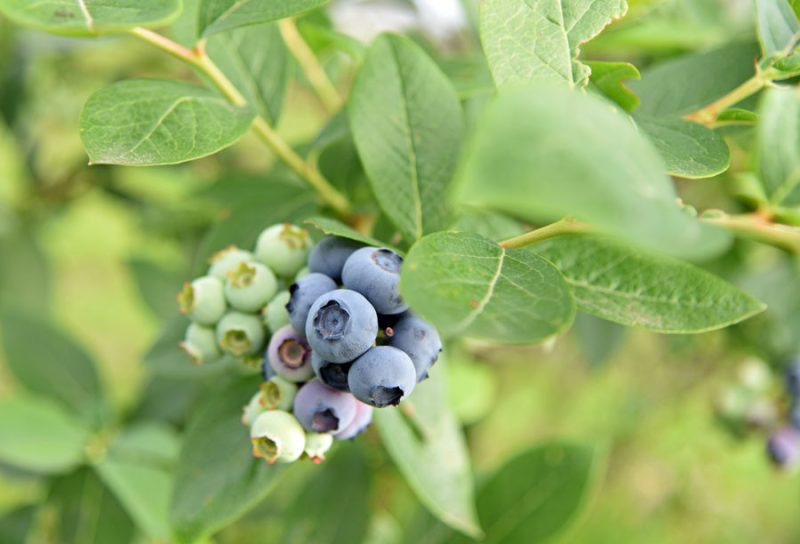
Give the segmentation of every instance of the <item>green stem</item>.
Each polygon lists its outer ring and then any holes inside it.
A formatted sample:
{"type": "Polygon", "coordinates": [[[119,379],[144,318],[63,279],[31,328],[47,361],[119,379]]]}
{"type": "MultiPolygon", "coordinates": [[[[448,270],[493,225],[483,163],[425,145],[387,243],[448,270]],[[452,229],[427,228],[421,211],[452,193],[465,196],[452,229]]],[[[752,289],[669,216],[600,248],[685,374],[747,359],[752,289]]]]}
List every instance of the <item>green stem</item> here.
{"type": "Polygon", "coordinates": [[[703,222],[723,228],[735,234],[754,239],[782,248],[795,254],[800,254],[800,228],[774,223],[768,218],[760,214],[727,215],[721,211],[712,216],[700,217],[703,222]]]}
{"type": "Polygon", "coordinates": [[[506,249],[512,249],[521,248],[548,239],[567,234],[575,234],[592,232],[592,228],[588,225],[571,218],[565,218],[554,223],[504,241],[500,242],[500,246],[506,249]]]}
{"type": "MultiPolygon", "coordinates": [[[[293,170],[319,193],[322,200],[333,208],[343,217],[350,213],[350,202],[320,173],[317,168],[298,155],[262,116],[256,116],[253,122],[252,128],[258,137],[293,170]]],[[[241,107],[247,105],[247,100],[208,56],[205,51],[203,40],[195,48],[189,49],[159,34],[143,28],[136,28],[130,31],[131,35],[152,45],[172,56],[198,69],[226,98],[231,104],[241,107]]]]}
{"type": "Polygon", "coordinates": [[[282,19],[279,25],[283,39],[292,55],[297,61],[306,77],[325,108],[331,115],[341,108],[343,101],[338,91],[331,81],[311,49],[300,34],[294,19],[282,19]]]}
{"type": "Polygon", "coordinates": [[[697,122],[704,125],[709,126],[713,125],[717,120],[720,113],[747,98],[755,94],[771,84],[771,80],[766,77],[764,73],[758,69],[755,75],[724,96],[699,110],[685,116],[684,119],[697,122]]]}

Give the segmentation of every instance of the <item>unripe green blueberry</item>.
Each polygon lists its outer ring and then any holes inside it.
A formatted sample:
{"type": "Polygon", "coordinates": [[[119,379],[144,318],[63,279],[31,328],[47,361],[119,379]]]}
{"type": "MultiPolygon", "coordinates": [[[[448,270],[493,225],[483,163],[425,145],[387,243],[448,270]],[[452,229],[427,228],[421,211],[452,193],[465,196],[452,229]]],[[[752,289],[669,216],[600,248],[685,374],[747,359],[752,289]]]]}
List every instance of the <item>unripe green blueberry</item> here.
{"type": "Polygon", "coordinates": [[[284,411],[273,410],[264,412],[258,416],[251,427],[250,433],[254,456],[263,458],[269,463],[290,463],[299,459],[305,450],[305,432],[300,424],[292,414],[284,411]]]}
{"type": "Polygon", "coordinates": [[[251,252],[241,249],[236,246],[232,245],[214,254],[210,261],[211,265],[208,272],[208,275],[216,277],[224,283],[228,277],[228,274],[238,268],[241,263],[253,261],[255,258],[251,252]]]}
{"type": "Polygon", "coordinates": [[[217,343],[215,329],[195,323],[191,323],[188,327],[183,341],[179,344],[180,348],[190,357],[193,363],[198,365],[218,359],[222,354],[217,343]]]}
{"type": "Polygon", "coordinates": [[[260,414],[264,413],[267,409],[264,404],[263,399],[264,399],[262,391],[260,389],[243,408],[242,423],[248,427],[252,425],[260,414]]]}
{"type": "Polygon", "coordinates": [[[269,410],[281,410],[288,411],[292,408],[298,389],[297,385],[279,376],[273,376],[271,379],[261,385],[262,405],[269,410]]]}
{"type": "Polygon", "coordinates": [[[293,277],[299,270],[305,266],[311,245],[311,240],[306,230],[290,224],[278,224],[265,229],[258,238],[255,253],[257,259],[267,265],[277,274],[284,277],[293,277]]]}
{"type": "Polygon", "coordinates": [[[226,305],[223,283],[217,278],[210,276],[204,276],[194,280],[190,283],[186,282],[183,289],[177,296],[181,312],[185,314],[194,322],[204,325],[213,325],[219,321],[225,313],[226,305]]]}
{"type": "Polygon", "coordinates": [[[269,268],[261,263],[251,261],[241,263],[237,268],[228,273],[228,277],[225,283],[225,296],[228,302],[234,309],[245,312],[257,312],[272,299],[277,291],[277,282],[275,276],[269,268]]]}
{"type": "Polygon", "coordinates": [[[299,270],[296,274],[294,279],[296,280],[301,278],[310,274],[309,266],[305,266],[299,270]]]}
{"type": "Polygon", "coordinates": [[[333,443],[333,436],[329,433],[313,433],[313,432],[306,435],[305,453],[315,464],[319,464],[325,460],[325,454],[331,447],[333,443]]]}
{"type": "Polygon", "coordinates": [[[273,333],[285,325],[289,324],[289,315],[286,306],[289,301],[291,296],[288,290],[284,290],[277,293],[268,303],[264,310],[264,322],[271,333],[273,333]]]}
{"type": "Polygon", "coordinates": [[[224,315],[217,325],[216,330],[217,341],[222,350],[236,357],[241,357],[255,354],[262,349],[266,335],[264,327],[260,319],[256,316],[235,311],[231,311],[224,315]]]}

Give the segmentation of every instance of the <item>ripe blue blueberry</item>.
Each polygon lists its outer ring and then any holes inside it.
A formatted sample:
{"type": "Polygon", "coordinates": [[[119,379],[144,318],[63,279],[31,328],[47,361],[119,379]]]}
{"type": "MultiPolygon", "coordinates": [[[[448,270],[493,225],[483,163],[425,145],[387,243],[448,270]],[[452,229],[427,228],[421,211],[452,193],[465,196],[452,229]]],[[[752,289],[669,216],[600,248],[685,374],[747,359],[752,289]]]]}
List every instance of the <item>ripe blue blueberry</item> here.
{"type": "Polygon", "coordinates": [[[288,313],[290,323],[300,332],[304,332],[310,308],[319,297],[326,293],[336,290],[338,286],[330,277],[317,273],[312,273],[299,279],[289,287],[290,298],[285,307],[288,313]]]}
{"type": "Polygon", "coordinates": [[[356,403],[356,414],[352,422],[346,427],[340,431],[333,435],[336,440],[345,440],[353,438],[365,431],[371,422],[373,409],[372,407],[357,400],[356,403]]]}
{"type": "Polygon", "coordinates": [[[289,323],[289,318],[286,306],[290,299],[290,295],[288,291],[284,290],[277,293],[268,303],[263,312],[264,321],[269,331],[274,332],[285,325],[289,323]]]}
{"type": "Polygon", "coordinates": [[[366,299],[357,292],[345,289],[339,289],[320,296],[310,308],[305,328],[306,336],[311,347],[324,360],[335,363],[343,363],[352,361],[368,350],[376,340],[378,330],[377,315],[374,309],[366,299]]]}
{"type": "Polygon", "coordinates": [[[791,361],[786,371],[786,388],[789,395],[795,398],[800,397],[800,358],[791,361]]]}
{"type": "Polygon", "coordinates": [[[403,351],[409,356],[415,367],[418,382],[428,377],[428,370],[437,360],[442,347],[442,343],[438,333],[434,326],[413,314],[409,314],[398,322],[391,329],[391,335],[388,335],[388,345],[395,347],[403,351]]]}
{"type": "Polygon", "coordinates": [[[353,421],[356,411],[356,402],[354,397],[348,393],[341,392],[328,387],[323,384],[318,380],[312,380],[302,386],[295,397],[294,408],[294,414],[306,430],[310,432],[330,432],[334,433],[340,431],[346,427],[353,421]]]}
{"type": "Polygon", "coordinates": [[[228,302],[234,309],[244,312],[256,312],[262,309],[276,294],[278,285],[275,276],[267,266],[256,262],[241,262],[238,267],[229,273],[225,283],[225,296],[228,302]]]}
{"type": "Polygon", "coordinates": [[[292,382],[303,382],[313,377],[313,370],[311,364],[311,349],[303,336],[290,325],[286,325],[274,333],[271,338],[267,350],[267,355],[271,366],[278,375],[292,382]]]}
{"type": "Polygon", "coordinates": [[[217,324],[216,331],[217,341],[222,350],[236,357],[241,357],[255,354],[261,350],[264,343],[266,334],[261,320],[255,315],[233,311],[226,313],[217,324]]]}
{"type": "Polygon", "coordinates": [[[770,458],[777,466],[787,469],[795,465],[800,457],[800,433],[796,430],[790,427],[785,427],[777,430],[769,437],[767,445],[767,451],[770,458]]]}
{"type": "Polygon", "coordinates": [[[342,272],[342,280],[345,287],[358,292],[365,296],[379,314],[396,314],[405,311],[408,307],[400,296],[399,289],[400,271],[403,260],[401,256],[391,250],[383,248],[365,247],[356,251],[347,259],[342,272]]]}
{"type": "Polygon", "coordinates": [[[202,325],[211,326],[221,319],[226,309],[223,283],[218,278],[211,276],[204,276],[184,284],[184,288],[177,296],[181,312],[185,314],[193,321],[202,325]]]}
{"type": "Polygon", "coordinates": [[[332,278],[337,282],[341,282],[341,277],[343,268],[346,261],[356,250],[363,246],[363,244],[344,238],[332,236],[324,237],[311,251],[308,260],[308,266],[310,271],[324,274],[332,278]]]}
{"type": "Polygon", "coordinates": [[[290,224],[278,224],[265,229],[259,236],[256,246],[255,254],[258,260],[270,267],[277,275],[288,278],[294,277],[297,272],[305,266],[307,258],[311,245],[311,240],[306,230],[290,224]]]}
{"type": "Polygon", "coordinates": [[[327,386],[340,391],[349,392],[348,381],[348,372],[353,363],[333,363],[324,360],[315,352],[313,351],[311,361],[312,367],[318,379],[327,386]]]}
{"type": "Polygon", "coordinates": [[[371,349],[355,361],[350,369],[348,377],[348,384],[351,392],[359,400],[365,403],[379,408],[391,405],[397,405],[404,398],[411,394],[417,382],[417,376],[413,363],[407,354],[400,350],[390,346],[378,346],[371,349]]]}
{"type": "Polygon", "coordinates": [[[207,274],[216,278],[225,283],[229,273],[237,269],[242,263],[254,261],[255,257],[251,252],[243,250],[233,245],[214,254],[211,259],[211,265],[207,274]]]}
{"type": "Polygon", "coordinates": [[[217,343],[215,329],[195,323],[190,323],[187,329],[184,340],[180,344],[180,349],[184,351],[191,359],[193,363],[198,365],[218,359],[222,354],[217,343]]]}
{"type": "Polygon", "coordinates": [[[263,458],[269,463],[290,463],[299,459],[305,450],[305,432],[297,420],[292,414],[278,410],[272,410],[261,413],[252,424],[250,433],[254,456],[263,458]]]}

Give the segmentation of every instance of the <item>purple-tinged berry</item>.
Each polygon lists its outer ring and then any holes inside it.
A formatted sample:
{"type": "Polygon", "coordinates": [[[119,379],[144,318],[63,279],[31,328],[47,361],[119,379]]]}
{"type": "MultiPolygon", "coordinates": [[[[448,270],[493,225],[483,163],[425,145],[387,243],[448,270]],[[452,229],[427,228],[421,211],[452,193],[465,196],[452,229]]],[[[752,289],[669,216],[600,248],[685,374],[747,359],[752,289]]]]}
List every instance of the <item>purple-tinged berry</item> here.
{"type": "Polygon", "coordinates": [[[353,421],[356,411],[356,400],[352,395],[329,388],[317,380],[312,380],[301,387],[295,398],[294,407],[294,414],[306,430],[310,432],[328,432],[335,433],[345,428],[353,421]]]}
{"type": "Polygon", "coordinates": [[[792,468],[797,462],[800,457],[800,434],[796,429],[789,427],[785,427],[777,430],[769,437],[767,445],[767,451],[770,458],[778,467],[785,469],[792,468]]]}
{"type": "Polygon", "coordinates": [[[442,349],[442,343],[436,328],[426,321],[416,316],[410,314],[397,322],[391,330],[392,334],[388,338],[387,344],[405,352],[410,358],[415,368],[418,382],[428,377],[428,370],[437,360],[442,349]]]}
{"type": "Polygon", "coordinates": [[[343,267],[348,258],[358,249],[364,246],[363,244],[345,238],[329,236],[322,239],[317,245],[313,247],[309,255],[308,262],[308,267],[310,271],[324,274],[334,279],[337,283],[341,281],[343,267]]]}
{"type": "Polygon", "coordinates": [[[408,307],[401,297],[399,291],[400,271],[403,260],[401,256],[391,250],[384,248],[365,247],[356,251],[347,259],[342,272],[342,281],[345,287],[358,292],[365,296],[379,314],[395,314],[404,312],[408,307]]]}
{"type": "Polygon", "coordinates": [[[183,289],[177,296],[181,312],[189,317],[192,321],[202,325],[211,326],[218,322],[225,313],[226,305],[223,283],[217,278],[210,276],[206,276],[195,279],[191,282],[186,282],[183,289]]]}
{"type": "Polygon", "coordinates": [[[254,456],[264,458],[269,464],[278,463],[290,463],[299,459],[305,450],[305,432],[297,420],[292,414],[279,410],[265,411],[258,416],[252,424],[250,433],[254,456]]]}
{"type": "Polygon", "coordinates": [[[354,438],[365,431],[371,422],[373,410],[372,406],[366,404],[357,400],[356,403],[356,414],[352,422],[346,427],[334,435],[334,438],[338,440],[345,440],[354,438]]]}
{"type": "Polygon", "coordinates": [[[305,382],[313,376],[313,369],[311,365],[311,349],[302,334],[298,333],[291,325],[286,325],[275,332],[270,340],[267,350],[267,354],[270,364],[277,374],[292,382],[305,382]]]}
{"type": "Polygon", "coordinates": [[[311,347],[324,360],[335,363],[343,363],[352,361],[368,350],[375,342],[378,330],[377,315],[374,309],[366,299],[357,292],[345,289],[339,289],[320,296],[310,308],[305,328],[306,336],[311,347]]]}
{"type": "Polygon", "coordinates": [[[380,346],[372,348],[354,362],[349,372],[348,383],[351,392],[359,400],[365,403],[379,408],[391,405],[397,405],[403,399],[410,395],[417,382],[417,374],[412,361],[406,353],[396,348],[389,346],[380,346]]]}
{"type": "Polygon", "coordinates": [[[305,332],[305,327],[310,309],[316,300],[321,296],[337,289],[337,285],[330,277],[317,273],[311,273],[292,284],[289,289],[290,297],[289,301],[286,303],[285,308],[288,313],[289,322],[300,332],[305,332]]]}

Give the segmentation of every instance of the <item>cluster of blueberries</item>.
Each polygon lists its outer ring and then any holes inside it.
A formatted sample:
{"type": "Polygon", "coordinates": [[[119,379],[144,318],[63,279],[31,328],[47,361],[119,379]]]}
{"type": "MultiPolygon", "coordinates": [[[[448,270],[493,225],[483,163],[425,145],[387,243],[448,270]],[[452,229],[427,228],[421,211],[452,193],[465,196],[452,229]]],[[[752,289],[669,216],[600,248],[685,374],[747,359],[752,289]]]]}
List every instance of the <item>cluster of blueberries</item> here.
{"type": "Polygon", "coordinates": [[[786,373],[786,389],[789,399],[788,423],[775,430],[770,436],[767,443],[767,451],[772,461],[781,468],[790,469],[796,467],[800,461],[800,359],[796,359],[790,363],[786,373]]]}
{"type": "Polygon", "coordinates": [[[180,346],[198,364],[218,359],[225,354],[261,365],[264,382],[244,409],[243,423],[249,426],[254,454],[270,463],[290,463],[304,456],[320,463],[335,439],[350,439],[363,432],[372,420],[372,409],[395,405],[412,393],[417,383],[425,379],[443,347],[435,327],[410,312],[398,291],[402,257],[390,249],[366,246],[353,240],[328,236],[313,246],[306,230],[287,224],[271,226],[262,232],[253,253],[232,246],[214,255],[207,275],[186,284],[178,297],[181,309],[192,321],[180,346]]]}

